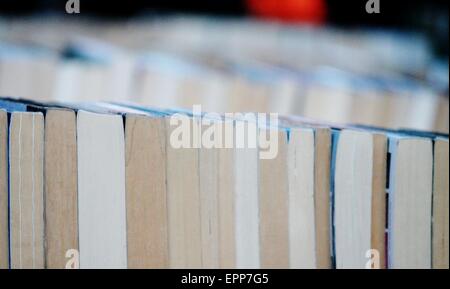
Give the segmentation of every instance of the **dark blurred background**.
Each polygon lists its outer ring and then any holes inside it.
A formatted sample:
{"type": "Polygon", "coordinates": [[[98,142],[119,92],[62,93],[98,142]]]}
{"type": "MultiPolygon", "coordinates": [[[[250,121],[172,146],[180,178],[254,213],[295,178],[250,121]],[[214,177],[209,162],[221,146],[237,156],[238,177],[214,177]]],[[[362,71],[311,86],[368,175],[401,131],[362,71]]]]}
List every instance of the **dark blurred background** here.
{"type": "MultiPolygon", "coordinates": [[[[318,25],[327,24],[350,27],[355,26],[384,27],[417,31],[426,34],[432,42],[437,55],[444,56],[448,55],[448,1],[442,0],[422,0],[402,1],[380,0],[380,14],[368,14],[365,9],[367,0],[232,0],[137,0],[130,1],[92,0],[79,0],[83,16],[87,15],[108,18],[125,18],[153,14],[171,14],[175,13],[216,15],[240,17],[253,16],[268,19],[289,22],[304,22],[318,25]]],[[[47,13],[64,14],[67,0],[0,0],[0,14],[4,16],[19,16],[40,13],[47,13]]]]}

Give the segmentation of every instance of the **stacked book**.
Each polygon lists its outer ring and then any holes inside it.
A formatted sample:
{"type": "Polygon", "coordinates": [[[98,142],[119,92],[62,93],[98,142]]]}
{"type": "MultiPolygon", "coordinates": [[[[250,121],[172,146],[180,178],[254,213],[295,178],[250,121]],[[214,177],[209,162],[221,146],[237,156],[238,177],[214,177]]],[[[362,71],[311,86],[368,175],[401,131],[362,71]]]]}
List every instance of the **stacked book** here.
{"type": "Polygon", "coordinates": [[[39,102],[22,99],[0,98],[0,268],[449,268],[449,135],[411,130],[391,130],[359,125],[341,125],[315,121],[300,117],[257,113],[205,113],[198,106],[191,109],[159,109],[126,102],[39,102]]]}

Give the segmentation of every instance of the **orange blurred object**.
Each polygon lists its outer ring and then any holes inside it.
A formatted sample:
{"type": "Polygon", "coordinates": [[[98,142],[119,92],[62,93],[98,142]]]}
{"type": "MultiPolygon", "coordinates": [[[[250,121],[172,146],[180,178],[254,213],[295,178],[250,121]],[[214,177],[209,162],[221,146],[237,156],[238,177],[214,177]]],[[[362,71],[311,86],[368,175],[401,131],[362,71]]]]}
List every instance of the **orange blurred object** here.
{"type": "Polygon", "coordinates": [[[290,22],[304,22],[314,24],[321,24],[325,21],[326,15],[326,5],[325,0],[247,0],[247,5],[251,13],[264,18],[275,19],[290,22]]]}

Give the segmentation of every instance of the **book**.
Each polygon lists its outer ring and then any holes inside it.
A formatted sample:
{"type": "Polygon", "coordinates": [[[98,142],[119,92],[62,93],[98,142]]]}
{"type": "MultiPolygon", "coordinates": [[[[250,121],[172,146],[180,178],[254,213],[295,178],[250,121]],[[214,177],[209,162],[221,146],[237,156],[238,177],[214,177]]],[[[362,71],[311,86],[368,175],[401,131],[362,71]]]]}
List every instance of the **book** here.
{"type": "MultiPolygon", "coordinates": [[[[258,148],[247,147],[235,148],[234,153],[235,186],[234,190],[235,206],[235,217],[236,259],[235,259],[237,269],[257,269],[261,267],[260,250],[259,212],[258,173],[258,168],[259,164],[258,157],[258,148]]],[[[235,122],[235,127],[243,125],[247,134],[250,124],[239,120],[235,122]]]]}
{"type": "Polygon", "coordinates": [[[405,135],[398,135],[389,137],[390,169],[388,195],[389,193],[388,213],[388,268],[418,268],[427,269],[431,268],[431,236],[432,185],[433,177],[433,163],[432,140],[428,138],[405,135]]]}
{"type": "Polygon", "coordinates": [[[288,152],[289,192],[289,238],[290,260],[290,268],[316,268],[316,227],[310,224],[315,224],[315,211],[314,160],[315,162],[314,154],[315,150],[314,143],[314,130],[310,128],[291,128],[289,135],[288,152]]]}
{"type": "Polygon", "coordinates": [[[385,260],[384,256],[385,252],[384,244],[385,232],[385,199],[387,139],[383,134],[376,134],[369,131],[363,131],[344,129],[339,133],[339,137],[336,155],[336,163],[334,177],[334,213],[336,268],[380,268],[384,267],[385,260]]]}
{"type": "Polygon", "coordinates": [[[316,267],[319,269],[328,269],[332,267],[331,258],[331,246],[332,240],[331,225],[331,202],[330,198],[331,158],[332,138],[331,129],[324,127],[315,127],[315,137],[314,141],[315,146],[314,163],[314,190],[315,222],[316,230],[315,234],[316,242],[316,267]]]}
{"type": "Polygon", "coordinates": [[[365,266],[371,268],[386,269],[387,263],[386,233],[387,213],[387,191],[386,187],[388,171],[387,167],[388,163],[387,153],[388,149],[388,140],[385,134],[375,133],[377,134],[373,134],[373,156],[372,183],[371,216],[371,250],[376,250],[370,256],[366,255],[367,258],[379,257],[378,264],[371,262],[369,266],[365,266]],[[377,256],[372,255],[377,253],[377,256]]]}
{"type": "Polygon", "coordinates": [[[79,232],[80,268],[127,268],[127,249],[125,175],[125,154],[124,131],[122,116],[110,114],[104,114],[80,110],[77,114],[77,147],[78,169],[78,210],[79,232]]]}
{"type": "MultiPolygon", "coordinates": [[[[218,150],[218,195],[219,243],[219,268],[224,269],[231,269],[236,267],[236,218],[235,195],[235,185],[236,173],[234,167],[234,148],[222,148],[218,150]]],[[[225,121],[224,126],[233,127],[233,122],[231,121],[225,121]]],[[[225,129],[223,133],[225,134],[225,129]]]]}
{"type": "Polygon", "coordinates": [[[8,118],[6,110],[0,109],[0,269],[9,269],[9,233],[8,210],[8,156],[7,158],[8,151],[7,147],[8,143],[8,118]]]}
{"type": "Polygon", "coordinates": [[[432,268],[437,269],[449,269],[449,186],[449,145],[448,138],[439,137],[435,140],[434,149],[434,165],[433,188],[433,206],[432,210],[433,214],[432,239],[432,268]]]}
{"type": "Polygon", "coordinates": [[[9,166],[10,170],[9,181],[9,196],[10,242],[10,267],[14,269],[25,268],[44,268],[45,264],[44,239],[44,163],[44,119],[42,113],[30,112],[13,112],[11,115],[9,138],[9,166]]]}
{"type": "MultiPolygon", "coordinates": [[[[62,269],[67,267],[72,268],[68,262],[74,250],[79,252],[78,237],[78,198],[77,155],[77,130],[76,115],[73,110],[67,109],[54,108],[48,107],[45,112],[45,146],[44,150],[45,162],[44,166],[45,170],[45,226],[46,248],[46,267],[52,269],[62,269]]],[[[78,256],[72,256],[77,258],[74,262],[78,263],[78,256]]]]}
{"type": "Polygon", "coordinates": [[[259,159],[259,166],[258,184],[259,194],[259,212],[260,256],[261,268],[265,269],[272,268],[289,268],[289,229],[288,222],[290,209],[296,210],[299,208],[289,208],[289,193],[287,157],[287,131],[283,129],[271,128],[259,128],[266,131],[267,136],[270,130],[274,130],[277,135],[277,140],[278,152],[275,158],[271,159],[259,159]]]}
{"type": "Polygon", "coordinates": [[[41,100],[47,100],[52,97],[55,80],[58,71],[57,60],[57,56],[50,50],[37,46],[32,48],[27,46],[17,45],[10,45],[1,43],[0,46],[0,95],[3,96],[26,97],[41,100]]]}
{"type": "Polygon", "coordinates": [[[169,264],[168,223],[167,217],[168,211],[166,181],[166,129],[165,118],[131,113],[126,113],[125,118],[125,151],[127,227],[128,268],[168,268],[169,264]]]}
{"type": "MultiPolygon", "coordinates": [[[[219,195],[219,148],[211,148],[202,146],[199,150],[199,184],[200,198],[201,238],[202,243],[201,245],[202,267],[208,269],[219,268],[219,195]]],[[[217,120],[201,119],[202,131],[207,130],[215,130],[217,120]]],[[[231,242],[234,240],[226,240],[231,242]]]]}
{"type": "MultiPolygon", "coordinates": [[[[200,209],[199,148],[176,148],[170,144],[170,139],[173,131],[180,128],[170,126],[170,121],[168,118],[166,122],[167,131],[166,152],[167,161],[166,165],[167,175],[168,227],[169,241],[169,268],[202,268],[202,247],[201,224],[200,209]]],[[[198,120],[189,119],[190,132],[195,124],[198,126],[198,120]]],[[[193,136],[189,136],[191,143],[193,136]]]]}
{"type": "Polygon", "coordinates": [[[335,156],[334,187],[334,206],[335,256],[336,268],[364,268],[366,261],[366,253],[370,248],[371,207],[372,191],[372,152],[373,146],[370,133],[344,130],[339,133],[337,147],[335,156]]]}

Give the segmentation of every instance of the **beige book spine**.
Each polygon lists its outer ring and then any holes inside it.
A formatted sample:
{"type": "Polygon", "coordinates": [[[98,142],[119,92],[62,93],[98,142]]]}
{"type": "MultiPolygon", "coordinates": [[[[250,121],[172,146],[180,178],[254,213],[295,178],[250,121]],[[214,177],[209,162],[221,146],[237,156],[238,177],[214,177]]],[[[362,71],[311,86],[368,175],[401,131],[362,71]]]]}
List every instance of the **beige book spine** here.
{"type": "MultiPolygon", "coordinates": [[[[201,226],[202,248],[202,268],[206,268],[211,269],[219,267],[219,228],[218,195],[219,191],[218,184],[219,179],[218,170],[218,165],[219,149],[213,148],[200,148],[199,153],[200,191],[200,208],[201,226]]],[[[204,125],[203,129],[208,129],[204,125]]]]}
{"type": "Polygon", "coordinates": [[[431,220],[432,198],[432,143],[430,139],[414,138],[392,140],[391,147],[392,157],[390,181],[389,204],[389,268],[398,269],[409,269],[413,268],[422,269],[431,269],[431,220]]]}
{"type": "Polygon", "coordinates": [[[125,142],[126,189],[128,268],[168,268],[169,263],[167,221],[166,161],[165,119],[161,118],[153,118],[141,116],[126,115],[125,142]]]}
{"type": "Polygon", "coordinates": [[[274,159],[260,159],[259,178],[259,207],[260,229],[260,244],[261,268],[289,268],[289,245],[288,212],[288,183],[287,160],[287,133],[284,131],[278,131],[278,153],[274,159]]]}
{"type": "Polygon", "coordinates": [[[233,149],[224,148],[219,150],[218,155],[219,161],[218,176],[219,174],[218,185],[219,235],[219,268],[228,269],[235,268],[236,264],[235,255],[236,257],[235,236],[235,215],[234,192],[235,175],[234,174],[233,159],[234,153],[233,149]]]}
{"type": "MultiPolygon", "coordinates": [[[[182,127],[171,126],[168,119],[167,128],[167,143],[166,147],[167,157],[167,180],[169,244],[169,266],[172,268],[202,268],[202,262],[200,206],[199,171],[199,148],[175,148],[170,142],[170,138],[177,135],[176,131],[182,127]]],[[[198,125],[197,121],[190,119],[188,123],[192,132],[193,125],[198,125]]]]}
{"type": "Polygon", "coordinates": [[[319,128],[315,130],[315,152],[314,159],[315,163],[314,174],[315,215],[316,239],[316,265],[318,269],[327,269],[331,268],[331,253],[330,245],[331,235],[330,230],[331,226],[330,222],[331,218],[330,203],[330,177],[331,155],[331,130],[324,128],[319,128]]]}
{"type": "Polygon", "coordinates": [[[433,205],[432,254],[432,267],[436,269],[449,269],[449,144],[448,140],[438,140],[435,142],[434,155],[434,180],[433,205]]]}
{"type": "Polygon", "coordinates": [[[77,176],[77,156],[76,133],[76,119],[75,112],[67,110],[53,110],[51,109],[47,111],[45,119],[45,206],[46,258],[47,268],[56,269],[62,269],[66,267],[66,252],[70,253],[69,250],[79,250],[78,241],[78,205],[77,176]]]}
{"type": "Polygon", "coordinates": [[[371,249],[377,250],[379,257],[379,269],[385,269],[386,267],[386,209],[386,192],[387,160],[387,139],[385,135],[375,134],[373,137],[373,161],[372,204],[371,227],[371,249]]]}
{"type": "Polygon", "coordinates": [[[44,210],[43,187],[43,168],[44,146],[44,121],[42,113],[35,113],[21,112],[12,114],[10,129],[10,207],[11,211],[10,215],[11,229],[11,268],[44,268],[45,264],[44,243],[44,210]]]}

